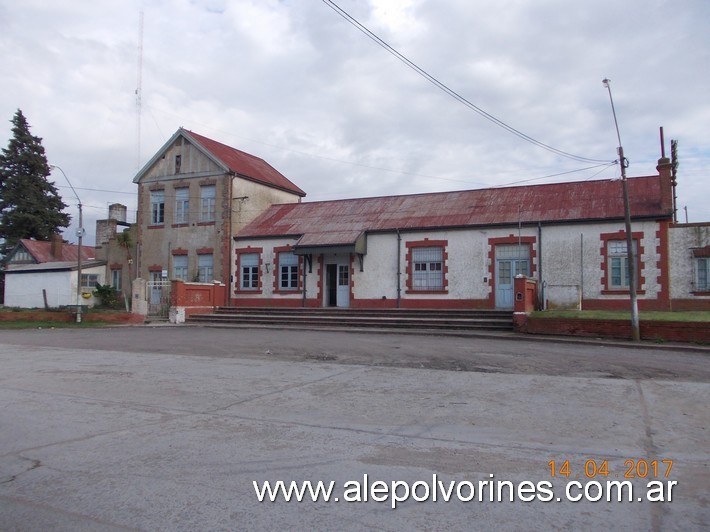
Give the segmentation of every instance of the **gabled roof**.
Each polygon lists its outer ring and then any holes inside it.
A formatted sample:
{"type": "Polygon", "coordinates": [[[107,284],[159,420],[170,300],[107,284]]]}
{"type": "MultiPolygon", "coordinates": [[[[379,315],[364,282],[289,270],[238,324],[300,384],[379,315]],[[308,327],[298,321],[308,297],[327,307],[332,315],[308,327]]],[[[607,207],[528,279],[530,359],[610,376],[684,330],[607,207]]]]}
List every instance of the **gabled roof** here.
{"type": "MultiPolygon", "coordinates": [[[[284,236],[299,238],[297,246],[308,247],[354,245],[361,233],[410,229],[452,228],[456,227],[545,223],[623,219],[624,213],[621,180],[591,181],[407,195],[274,205],[240,231],[235,239],[284,236]]],[[[636,218],[670,218],[671,212],[662,205],[661,180],[659,176],[629,178],[630,197],[632,216],[636,218]]]]}
{"type": "MultiPolygon", "coordinates": [[[[8,260],[23,246],[32,257],[36,263],[61,262],[71,262],[76,263],[78,260],[78,246],[72,244],[62,243],[61,248],[61,257],[55,257],[52,253],[52,242],[48,241],[39,241],[32,239],[21,239],[15,249],[8,254],[8,260]]],[[[82,246],[82,261],[95,260],[95,248],[88,246],[82,246]]]]}
{"type": "Polygon", "coordinates": [[[265,161],[260,158],[183,128],[179,129],[134,178],[134,183],[138,183],[144,175],[163,154],[178,138],[182,136],[195,146],[222,168],[225,173],[232,173],[242,178],[268,186],[286,191],[303,197],[307,194],[265,161]]]}
{"type": "MultiPolygon", "coordinates": [[[[78,266],[77,261],[58,261],[54,262],[49,262],[38,264],[14,264],[8,265],[5,271],[6,274],[19,273],[53,272],[56,271],[71,271],[78,270],[78,266]]],[[[104,266],[108,263],[102,260],[90,260],[86,262],[82,261],[82,271],[85,272],[89,269],[104,266]]]]}

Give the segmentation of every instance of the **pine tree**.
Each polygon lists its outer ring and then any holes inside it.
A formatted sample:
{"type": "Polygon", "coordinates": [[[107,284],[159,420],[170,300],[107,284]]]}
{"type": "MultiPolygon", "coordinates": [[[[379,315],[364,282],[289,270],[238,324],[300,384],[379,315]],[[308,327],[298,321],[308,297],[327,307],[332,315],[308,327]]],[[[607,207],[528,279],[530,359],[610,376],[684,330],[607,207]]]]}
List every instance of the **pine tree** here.
{"type": "Polygon", "coordinates": [[[33,238],[39,240],[50,240],[53,235],[61,233],[60,229],[69,226],[70,216],[60,211],[66,208],[54,184],[48,181],[50,170],[40,138],[30,134],[28,122],[19,108],[12,120],[13,128],[13,137],[0,156],[0,238],[4,239],[1,249],[3,254],[10,250],[23,238],[33,238]]]}

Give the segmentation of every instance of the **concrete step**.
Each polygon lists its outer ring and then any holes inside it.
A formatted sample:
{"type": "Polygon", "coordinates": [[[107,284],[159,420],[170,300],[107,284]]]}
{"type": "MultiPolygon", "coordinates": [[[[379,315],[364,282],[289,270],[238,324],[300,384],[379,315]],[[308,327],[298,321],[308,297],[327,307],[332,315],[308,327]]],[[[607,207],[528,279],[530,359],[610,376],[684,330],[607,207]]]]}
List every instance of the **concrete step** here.
{"type": "Polygon", "coordinates": [[[293,309],[231,308],[224,307],[211,314],[194,315],[186,320],[190,323],[203,323],[268,326],[319,327],[341,327],[366,328],[450,330],[454,331],[471,330],[512,331],[512,312],[502,311],[402,309],[293,309]]]}

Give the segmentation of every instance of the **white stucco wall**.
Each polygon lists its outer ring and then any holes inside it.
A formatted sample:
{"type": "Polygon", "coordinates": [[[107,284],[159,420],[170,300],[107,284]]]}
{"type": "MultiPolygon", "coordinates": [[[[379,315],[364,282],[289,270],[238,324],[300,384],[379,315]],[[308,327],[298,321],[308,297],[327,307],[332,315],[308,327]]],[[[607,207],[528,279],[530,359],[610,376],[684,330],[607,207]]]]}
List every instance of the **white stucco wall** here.
{"type": "MultiPolygon", "coordinates": [[[[52,308],[67,305],[76,305],[76,291],[77,271],[68,271],[19,273],[6,272],[5,297],[5,305],[10,307],[33,308],[44,308],[43,289],[46,290],[48,306],[52,308]]],[[[99,275],[99,284],[105,284],[105,266],[83,268],[82,273],[99,275]]],[[[96,303],[93,296],[88,299],[82,298],[82,304],[92,306],[96,303]]]]}
{"type": "Polygon", "coordinates": [[[698,295],[693,294],[695,280],[694,275],[693,263],[694,259],[692,250],[710,245],[710,223],[705,224],[679,224],[671,227],[669,231],[670,248],[671,294],[671,299],[705,299],[710,300],[710,296],[698,295]]]}
{"type": "MultiPolygon", "coordinates": [[[[602,264],[604,260],[602,234],[613,234],[624,230],[623,222],[608,223],[542,226],[542,238],[537,227],[514,227],[417,232],[401,231],[400,260],[401,299],[441,299],[485,301],[492,297],[493,285],[491,278],[494,270],[490,257],[491,239],[534,239],[532,265],[533,276],[546,283],[546,295],[551,306],[576,306],[580,298],[599,300],[628,299],[628,293],[602,293],[605,288],[602,264]],[[426,239],[448,241],[446,265],[447,293],[425,293],[407,292],[407,242],[420,242],[426,239]]],[[[356,256],[352,262],[353,295],[356,300],[395,300],[397,296],[397,233],[373,233],[367,236],[367,252],[362,273],[356,256]]],[[[644,233],[640,242],[643,281],[639,298],[655,300],[661,291],[658,281],[660,275],[658,247],[660,243],[657,234],[660,225],[655,221],[633,222],[633,233],[644,233]]],[[[273,297],[274,265],[273,247],[296,243],[295,239],[262,239],[237,243],[237,247],[262,247],[262,293],[252,297],[273,297]],[[265,262],[271,265],[269,274],[265,270],[265,262]]],[[[315,298],[318,290],[318,256],[313,255],[313,272],[307,275],[307,298],[315,298]]],[[[301,293],[292,295],[274,295],[278,298],[302,297],[301,293]]],[[[341,260],[333,256],[327,256],[327,261],[341,260]]],[[[238,297],[251,297],[245,293],[238,297]]]]}

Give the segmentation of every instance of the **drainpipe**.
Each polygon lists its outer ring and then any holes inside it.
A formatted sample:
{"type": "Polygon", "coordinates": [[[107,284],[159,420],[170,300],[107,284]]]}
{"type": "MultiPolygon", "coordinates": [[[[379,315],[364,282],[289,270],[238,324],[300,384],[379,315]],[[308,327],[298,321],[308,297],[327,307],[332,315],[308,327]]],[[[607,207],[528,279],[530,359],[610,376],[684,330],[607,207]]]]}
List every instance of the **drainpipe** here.
{"type": "Polygon", "coordinates": [[[302,265],[303,278],[302,289],[303,287],[302,294],[302,307],[306,307],[306,300],[307,282],[306,255],[303,256],[302,265]]]}
{"type": "Polygon", "coordinates": [[[543,252],[542,243],[542,227],[541,222],[538,222],[538,251],[537,255],[538,259],[538,281],[539,285],[538,296],[538,304],[539,308],[543,308],[543,283],[543,267],[542,250],[543,252]]]}
{"type": "Polygon", "coordinates": [[[401,284],[401,242],[402,240],[400,231],[397,228],[397,309],[401,308],[401,291],[402,293],[401,284]]]}

